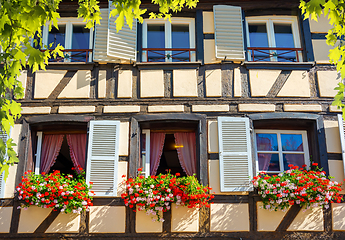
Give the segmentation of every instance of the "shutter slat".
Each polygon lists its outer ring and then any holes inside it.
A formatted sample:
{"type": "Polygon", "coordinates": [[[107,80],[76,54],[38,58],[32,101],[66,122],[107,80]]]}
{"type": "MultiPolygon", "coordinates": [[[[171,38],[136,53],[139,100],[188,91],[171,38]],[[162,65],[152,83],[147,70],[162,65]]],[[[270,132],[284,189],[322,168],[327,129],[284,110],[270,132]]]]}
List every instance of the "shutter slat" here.
{"type": "Polygon", "coordinates": [[[338,114],[338,121],[339,129],[340,139],[342,151],[343,167],[344,168],[343,170],[345,174],[345,123],[343,119],[342,114],[338,114]]]}
{"type": "Polygon", "coordinates": [[[214,17],[215,33],[216,55],[217,58],[225,58],[234,60],[238,60],[245,61],[243,38],[242,13],[241,7],[230,6],[222,5],[216,5],[213,7],[214,17]]]}
{"type": "Polygon", "coordinates": [[[90,121],[90,129],[88,150],[87,169],[87,182],[91,181],[93,184],[92,190],[95,192],[96,196],[115,196],[117,193],[117,183],[118,161],[119,137],[119,133],[120,121],[90,121]]]}
{"type": "Polygon", "coordinates": [[[218,117],[219,147],[220,172],[221,188],[222,192],[248,191],[252,190],[252,186],[250,179],[252,176],[252,163],[249,124],[249,118],[223,117],[218,117]]]}

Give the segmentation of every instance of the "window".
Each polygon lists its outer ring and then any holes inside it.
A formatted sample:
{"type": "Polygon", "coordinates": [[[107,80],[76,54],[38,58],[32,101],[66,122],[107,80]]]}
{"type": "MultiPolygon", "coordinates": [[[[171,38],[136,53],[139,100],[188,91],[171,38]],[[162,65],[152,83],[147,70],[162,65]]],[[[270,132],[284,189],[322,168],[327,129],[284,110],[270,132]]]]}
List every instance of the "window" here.
{"type": "Polygon", "coordinates": [[[246,17],[247,27],[247,33],[248,57],[249,61],[268,61],[291,62],[298,62],[302,61],[302,51],[297,22],[297,17],[289,16],[270,16],[266,17],[246,17]]]}
{"type": "Polygon", "coordinates": [[[49,27],[45,26],[43,30],[43,45],[46,45],[52,49],[54,49],[58,44],[62,45],[65,49],[65,55],[64,59],[58,57],[57,59],[52,59],[52,61],[83,62],[88,62],[91,56],[92,48],[92,36],[93,34],[92,29],[85,28],[85,23],[78,19],[72,19],[66,20],[67,19],[59,21],[58,29],[54,27],[49,31],[49,27]]]}
{"type": "Polygon", "coordinates": [[[278,173],[289,169],[288,165],[292,164],[296,166],[302,167],[303,164],[309,165],[309,151],[306,131],[275,130],[255,130],[256,155],[256,159],[257,169],[260,171],[264,171],[270,173],[278,173]]]}
{"type": "Polygon", "coordinates": [[[142,58],[144,62],[186,62],[195,61],[196,56],[195,41],[195,20],[192,18],[172,18],[171,21],[155,19],[148,20],[144,20],[143,27],[142,58]]]}
{"type": "Polygon", "coordinates": [[[186,130],[157,130],[143,129],[141,137],[141,162],[140,164],[146,177],[150,175],[157,175],[161,173],[163,174],[169,171],[173,174],[179,173],[183,176],[197,174],[196,143],[196,139],[195,130],[188,131],[186,130]]]}

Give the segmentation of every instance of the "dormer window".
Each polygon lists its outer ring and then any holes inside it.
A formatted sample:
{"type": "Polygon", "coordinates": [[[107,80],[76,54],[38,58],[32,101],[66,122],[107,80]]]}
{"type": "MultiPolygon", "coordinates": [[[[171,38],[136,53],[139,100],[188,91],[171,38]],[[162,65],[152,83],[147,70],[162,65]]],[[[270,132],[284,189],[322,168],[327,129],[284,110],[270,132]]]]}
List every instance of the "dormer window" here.
{"type": "Polygon", "coordinates": [[[248,48],[248,57],[249,61],[268,61],[291,62],[298,62],[302,61],[302,51],[298,29],[297,18],[290,16],[289,17],[283,16],[270,16],[266,17],[246,17],[247,25],[247,34],[248,38],[247,42],[248,48]]]}
{"type": "Polygon", "coordinates": [[[59,21],[58,29],[54,27],[49,31],[48,25],[43,28],[43,44],[53,49],[59,44],[65,48],[64,53],[64,58],[58,57],[56,59],[52,59],[51,61],[64,62],[87,62],[91,59],[92,45],[92,30],[85,28],[85,23],[78,19],[63,19],[59,21]]]}
{"type": "Polygon", "coordinates": [[[196,56],[195,41],[195,20],[192,18],[172,18],[171,22],[167,20],[151,19],[144,20],[143,27],[142,58],[143,62],[186,62],[195,61],[196,56]]]}

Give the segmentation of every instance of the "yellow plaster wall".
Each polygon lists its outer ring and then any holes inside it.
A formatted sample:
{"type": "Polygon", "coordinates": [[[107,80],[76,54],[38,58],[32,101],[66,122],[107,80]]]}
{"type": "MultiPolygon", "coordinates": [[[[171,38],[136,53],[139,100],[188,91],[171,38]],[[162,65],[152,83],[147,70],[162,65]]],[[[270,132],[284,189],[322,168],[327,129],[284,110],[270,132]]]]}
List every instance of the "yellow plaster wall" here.
{"type": "Polygon", "coordinates": [[[171,231],[174,232],[198,232],[199,230],[199,210],[195,208],[190,208],[183,206],[178,206],[177,208],[176,204],[172,204],[171,211],[171,231]]]}
{"type": "Polygon", "coordinates": [[[66,213],[60,213],[57,217],[48,228],[45,232],[48,233],[77,233],[79,232],[80,222],[80,214],[74,213],[70,213],[64,214],[66,213]]]}
{"type": "Polygon", "coordinates": [[[341,82],[341,74],[336,71],[317,71],[318,86],[319,86],[320,97],[334,97],[338,91],[333,89],[336,87],[337,87],[339,82],[341,82]]]}
{"type": "Polygon", "coordinates": [[[4,198],[13,198],[14,196],[14,191],[16,186],[15,185],[16,176],[18,164],[14,164],[14,165],[9,167],[9,174],[5,184],[5,189],[4,198]]]}
{"type": "Polygon", "coordinates": [[[18,156],[18,149],[19,139],[22,129],[22,124],[14,124],[14,125],[11,130],[11,138],[13,139],[13,143],[17,144],[13,148],[14,150],[17,154],[18,156]]]}
{"type": "Polygon", "coordinates": [[[218,126],[217,121],[208,120],[208,152],[211,153],[217,153],[219,152],[218,139],[218,126]]]}
{"type": "Polygon", "coordinates": [[[308,73],[307,71],[301,71],[293,70],[287,80],[280,91],[279,92],[277,96],[280,97],[310,97],[310,87],[308,73]]]}
{"type": "Polygon", "coordinates": [[[176,97],[196,97],[198,96],[197,83],[197,71],[194,69],[180,69],[178,70],[173,70],[173,96],[176,97]]]}
{"type": "Polygon", "coordinates": [[[269,91],[281,72],[281,70],[257,70],[253,69],[255,70],[249,70],[249,78],[250,82],[251,94],[254,97],[262,97],[266,96],[269,91]]]}
{"type": "Polygon", "coordinates": [[[117,185],[117,196],[120,197],[122,193],[125,193],[126,191],[126,185],[124,181],[124,180],[128,178],[128,162],[126,161],[119,161],[118,164],[117,185]],[[123,175],[127,176],[125,177],[127,178],[122,178],[123,175]]]}
{"type": "Polygon", "coordinates": [[[257,227],[258,231],[275,231],[276,229],[279,225],[285,215],[287,210],[285,211],[274,211],[268,210],[263,208],[263,206],[262,202],[257,202],[257,227]]]}
{"type": "Polygon", "coordinates": [[[0,233],[9,233],[11,224],[12,215],[13,207],[0,207],[0,233]]]}
{"type": "Polygon", "coordinates": [[[207,70],[205,71],[206,89],[206,96],[209,97],[221,97],[222,93],[221,76],[221,69],[215,69],[211,70],[207,70]]]}
{"type": "Polygon", "coordinates": [[[99,70],[98,87],[98,98],[105,98],[106,96],[106,72],[108,71],[104,70],[99,70]]]}
{"type": "Polygon", "coordinates": [[[121,122],[120,125],[120,133],[119,150],[119,155],[122,156],[128,156],[129,140],[129,122],[121,122]]]}
{"type": "Polygon", "coordinates": [[[215,40],[213,39],[204,39],[204,64],[213,63],[217,61],[215,51],[215,40]]]}
{"type": "Polygon", "coordinates": [[[210,34],[214,33],[214,16],[212,11],[203,11],[203,33],[212,33],[210,34]]]}
{"type": "Polygon", "coordinates": [[[19,223],[18,229],[18,233],[33,233],[46,217],[50,214],[51,210],[50,208],[42,208],[35,206],[30,206],[27,210],[21,209],[19,223]]]}
{"type": "Polygon", "coordinates": [[[51,70],[43,71],[45,70],[41,70],[36,72],[35,78],[34,91],[34,98],[39,99],[43,99],[48,97],[55,88],[62,78],[63,78],[67,71],[61,70],[51,70]]]}
{"type": "Polygon", "coordinates": [[[123,206],[93,206],[90,208],[89,223],[89,233],[125,233],[126,213],[126,208],[123,206]]]}
{"type": "Polygon", "coordinates": [[[89,98],[90,96],[90,89],[91,75],[91,71],[89,70],[78,70],[76,74],[75,74],[67,85],[59,95],[58,98],[89,98]]]}
{"type": "Polygon", "coordinates": [[[118,80],[118,88],[117,97],[120,98],[131,98],[132,96],[132,71],[130,70],[121,70],[119,71],[118,80]]]}
{"type": "Polygon", "coordinates": [[[326,120],[324,121],[324,125],[326,140],[327,152],[334,153],[340,153],[342,152],[341,147],[340,138],[338,121],[334,121],[326,120]]]}
{"type": "Polygon", "coordinates": [[[332,203],[332,212],[333,226],[333,230],[338,231],[345,231],[345,203],[332,203]]]}
{"type": "Polygon", "coordinates": [[[324,230],[323,211],[321,207],[320,207],[315,208],[306,210],[305,208],[301,209],[300,211],[287,230],[288,231],[322,231],[324,230]]]}
{"type": "Polygon", "coordinates": [[[232,232],[245,231],[249,231],[249,209],[248,204],[226,204],[217,203],[211,204],[210,217],[210,231],[215,232],[232,232]]]}
{"type": "Polygon", "coordinates": [[[156,216],[146,214],[145,211],[138,211],[137,209],[136,216],[136,232],[139,233],[153,233],[162,232],[163,230],[163,223],[155,220],[153,219],[156,219],[156,216]]]}
{"type": "Polygon", "coordinates": [[[140,73],[140,97],[144,98],[155,97],[164,97],[164,77],[163,70],[141,70],[140,73]]]}
{"type": "MultiPolygon", "coordinates": [[[[329,169],[329,175],[333,177],[332,181],[343,182],[345,177],[344,174],[344,168],[343,161],[341,160],[330,160],[328,161],[329,169]]],[[[342,188],[343,190],[339,193],[344,194],[345,194],[345,187],[343,184],[342,188]]]]}

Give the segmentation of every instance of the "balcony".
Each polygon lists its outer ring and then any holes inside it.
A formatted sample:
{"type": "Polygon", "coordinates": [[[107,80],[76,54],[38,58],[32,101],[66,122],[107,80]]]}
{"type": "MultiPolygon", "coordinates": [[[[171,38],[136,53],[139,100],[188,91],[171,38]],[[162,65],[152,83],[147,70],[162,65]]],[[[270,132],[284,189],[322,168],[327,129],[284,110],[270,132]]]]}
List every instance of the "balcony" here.
{"type": "Polygon", "coordinates": [[[196,49],[194,48],[142,48],[142,55],[143,57],[142,61],[145,62],[188,62],[195,61],[196,49]]]}
{"type": "MultiPolygon", "coordinates": [[[[54,58],[49,59],[49,62],[89,62],[89,61],[91,58],[92,49],[65,49],[61,51],[64,53],[64,57],[56,56],[58,57],[54,58]]],[[[44,51],[46,50],[42,50],[40,51],[44,51]]]]}
{"type": "Polygon", "coordinates": [[[277,47],[279,48],[265,47],[248,47],[249,57],[249,61],[255,62],[266,61],[290,62],[298,62],[302,61],[302,52],[303,48],[285,48],[277,47]]]}

